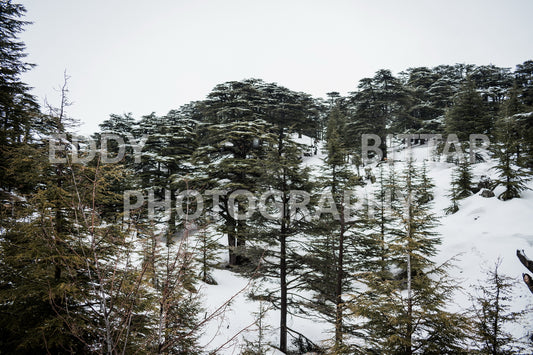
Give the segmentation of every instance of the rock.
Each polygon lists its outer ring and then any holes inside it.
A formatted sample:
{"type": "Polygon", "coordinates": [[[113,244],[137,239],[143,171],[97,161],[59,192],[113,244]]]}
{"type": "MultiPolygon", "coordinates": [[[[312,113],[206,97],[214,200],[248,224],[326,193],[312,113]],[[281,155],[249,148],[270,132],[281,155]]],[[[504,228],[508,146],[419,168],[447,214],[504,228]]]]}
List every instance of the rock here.
{"type": "Polygon", "coordinates": [[[209,284],[210,285],[218,285],[217,281],[214,279],[212,275],[208,274],[207,274],[205,279],[205,283],[209,284]]]}
{"type": "Polygon", "coordinates": [[[490,190],[486,189],[483,189],[482,193],[481,191],[481,196],[486,198],[490,198],[495,196],[494,192],[490,190]]]}
{"type": "Polygon", "coordinates": [[[480,180],[478,183],[478,188],[479,190],[484,189],[490,189],[492,184],[492,180],[487,176],[486,175],[482,175],[480,178],[480,180]]]}

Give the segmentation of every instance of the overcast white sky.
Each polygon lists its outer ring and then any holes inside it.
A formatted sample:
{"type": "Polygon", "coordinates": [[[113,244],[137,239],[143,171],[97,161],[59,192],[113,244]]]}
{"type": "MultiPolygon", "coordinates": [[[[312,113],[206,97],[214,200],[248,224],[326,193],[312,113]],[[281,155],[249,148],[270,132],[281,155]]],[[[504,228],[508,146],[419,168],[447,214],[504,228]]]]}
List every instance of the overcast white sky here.
{"type": "Polygon", "coordinates": [[[161,115],[190,101],[203,99],[217,83],[256,77],[320,97],[331,91],[338,91],[342,94],[354,91],[360,78],[372,76],[377,69],[387,68],[396,73],[410,67],[460,63],[489,64],[511,67],[533,58],[533,0],[485,0],[367,0],[363,1],[351,0],[267,0],[263,1],[241,0],[127,0],[20,0],[28,10],[26,19],[34,22],[23,35],[30,61],[39,65],[23,77],[41,101],[46,97],[52,105],[60,103],[56,90],[62,83],[64,70],[68,72],[71,105],[67,113],[83,122],[78,131],[88,134],[98,130],[98,125],[112,113],[132,112],[136,118],[154,111],[161,115]]]}

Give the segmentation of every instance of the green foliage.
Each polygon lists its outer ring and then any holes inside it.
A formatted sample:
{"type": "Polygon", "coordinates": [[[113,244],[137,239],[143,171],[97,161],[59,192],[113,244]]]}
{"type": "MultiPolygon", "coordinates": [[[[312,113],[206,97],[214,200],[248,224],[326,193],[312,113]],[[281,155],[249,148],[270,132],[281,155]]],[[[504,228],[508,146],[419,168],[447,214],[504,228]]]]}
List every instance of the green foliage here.
{"type": "Polygon", "coordinates": [[[346,128],[350,138],[350,148],[359,150],[362,134],[375,134],[382,138],[380,147],[386,159],[386,153],[387,149],[385,135],[390,132],[388,126],[394,126],[394,128],[402,131],[417,126],[412,117],[408,112],[408,108],[411,103],[411,94],[402,84],[399,79],[393,76],[390,70],[378,70],[373,78],[365,78],[360,80],[358,87],[358,91],[353,93],[350,99],[354,108],[354,112],[346,128]]]}
{"type": "Polygon", "coordinates": [[[152,260],[156,276],[155,289],[155,302],[158,306],[157,311],[152,315],[156,322],[155,336],[157,347],[157,353],[194,354],[200,354],[197,343],[199,327],[198,315],[202,310],[195,285],[197,270],[195,270],[193,252],[188,244],[189,240],[185,235],[176,243],[168,244],[164,246],[159,243],[155,243],[152,260]]]}
{"type": "MultiPolygon", "coordinates": [[[[198,279],[211,284],[219,246],[212,233],[224,233],[228,238],[229,264],[247,272],[253,263],[254,274],[279,281],[279,290],[262,290],[257,342],[250,342],[244,353],[265,354],[265,301],[280,309],[280,349],[287,352],[287,333],[297,334],[295,344],[301,352],[317,348],[305,336],[288,328],[287,313],[312,311],[336,326],[332,353],[464,353],[466,336],[472,326],[463,316],[446,311],[455,284],[447,278],[446,265],[436,266],[432,260],[440,240],[435,232],[436,220],[430,209],[433,186],[425,165],[419,171],[411,160],[400,177],[393,164],[380,166],[374,194],[363,202],[359,213],[345,213],[353,203],[345,192],[363,184],[350,163],[361,165],[360,145],[362,134],[372,133],[382,137],[381,149],[386,152],[386,133],[435,133],[444,129],[465,141],[470,133],[486,133],[497,139],[493,145],[503,200],[519,197],[530,177],[525,168],[533,168],[533,61],[521,63],[512,74],[506,67],[463,65],[411,68],[395,77],[389,70],[380,70],[372,77],[360,80],[357,91],[344,98],[335,92],[328,93],[330,103],[256,78],[218,84],[205,100],[186,105],[163,116],[148,114],[137,123],[131,114],[109,116],[94,136],[99,146],[105,133],[146,140],[140,164],[134,161],[133,149],[127,146],[125,160],[104,166],[98,158],[86,164],[72,163],[71,147],[63,142],[65,163],[50,164],[46,150],[52,133],[64,133],[70,139],[66,84],[62,89],[61,107],[43,115],[20,76],[33,66],[25,62],[24,45],[17,37],[25,26],[23,5],[0,1],[0,198],[0,353],[152,353],[199,354],[198,338],[202,322],[197,316],[203,310],[197,289],[198,279]],[[148,221],[145,211],[135,211],[129,220],[123,220],[123,190],[153,188],[158,199],[165,199],[165,191],[218,189],[229,193],[242,189],[255,193],[279,190],[266,201],[266,211],[281,218],[265,218],[256,214],[246,221],[233,218],[226,195],[220,198],[220,204],[196,221],[180,221],[174,207],[168,220],[148,221]],[[323,214],[319,220],[311,221],[299,211],[291,211],[291,190],[327,193],[337,214],[323,214]],[[301,160],[306,148],[294,141],[294,134],[325,139],[325,167],[317,184],[301,160]],[[366,344],[356,350],[347,334],[363,338],[366,344]],[[304,299],[301,290],[311,291],[314,299],[304,299]],[[190,237],[195,226],[200,232],[190,237]]],[[[517,315],[509,311],[511,281],[499,275],[497,265],[475,299],[476,330],[481,353],[504,353],[514,340],[500,327],[517,315]]],[[[457,212],[458,200],[471,194],[471,166],[462,160],[452,179],[452,205],[446,212],[457,212]]],[[[116,155],[122,147],[111,139],[107,150],[116,155]]],[[[239,213],[247,208],[243,198],[236,201],[239,213]]],[[[176,204],[176,193],[171,194],[171,204],[176,204]]],[[[372,177],[372,166],[364,167],[372,177]]]]}
{"type": "Polygon", "coordinates": [[[391,255],[384,260],[387,270],[401,270],[393,279],[382,271],[369,271],[361,274],[361,281],[365,287],[350,301],[350,307],[359,322],[358,332],[368,343],[367,351],[381,353],[405,354],[417,351],[431,353],[437,352],[448,353],[458,353],[464,351],[467,325],[466,319],[460,315],[446,311],[446,305],[450,300],[456,285],[449,280],[446,271],[447,265],[435,266],[431,259],[440,240],[433,230],[436,225],[435,217],[430,213],[427,198],[416,198],[428,195],[423,191],[430,185],[417,177],[419,173],[410,159],[406,164],[406,168],[398,182],[398,190],[403,192],[392,204],[394,223],[398,226],[390,231],[392,235],[385,240],[386,247],[391,255]]]}
{"type": "Polygon", "coordinates": [[[451,203],[451,205],[445,209],[444,210],[444,211],[447,215],[456,213],[459,209],[459,205],[458,201],[460,200],[459,193],[458,183],[457,181],[458,179],[456,174],[452,172],[452,176],[450,192],[447,196],[450,197],[451,203]]]}
{"type": "Polygon", "coordinates": [[[0,39],[0,114],[0,156],[0,188],[7,189],[15,187],[25,191],[32,190],[34,186],[23,176],[13,172],[13,164],[21,168],[20,160],[29,148],[29,144],[36,143],[34,133],[45,131],[50,122],[39,113],[39,106],[34,98],[30,93],[30,88],[19,79],[22,74],[34,66],[24,61],[26,55],[24,43],[20,41],[18,37],[28,23],[22,19],[26,11],[23,5],[14,3],[10,1],[1,1],[0,6],[0,31],[2,35],[0,39]]]}
{"type": "Polygon", "coordinates": [[[531,108],[533,105],[533,60],[528,60],[523,63],[516,66],[515,75],[517,87],[519,88],[520,92],[520,100],[522,104],[531,108]]]}
{"type": "Polygon", "coordinates": [[[473,303],[472,310],[475,317],[474,322],[475,337],[481,354],[513,354],[522,349],[517,339],[510,334],[506,329],[506,324],[515,322],[527,311],[511,312],[511,308],[513,297],[513,291],[516,281],[512,278],[501,274],[499,270],[501,263],[501,259],[498,259],[493,269],[486,271],[487,279],[475,286],[476,293],[470,297],[473,303]]]}
{"type": "Polygon", "coordinates": [[[460,141],[468,141],[470,134],[489,134],[492,129],[492,122],[482,98],[476,89],[474,81],[469,76],[455,97],[453,106],[446,112],[446,132],[449,134],[456,134],[460,141]]]}
{"type": "MultiPolygon", "coordinates": [[[[376,272],[384,279],[391,277],[390,263],[391,253],[389,246],[390,240],[395,233],[396,225],[393,223],[394,219],[392,215],[393,187],[389,182],[390,181],[385,174],[384,163],[379,166],[379,173],[377,177],[377,187],[375,190],[374,195],[364,200],[362,207],[358,212],[358,216],[356,224],[359,236],[356,244],[358,252],[361,257],[358,263],[359,272],[376,272]]],[[[392,180],[392,184],[396,184],[395,175],[392,180]]],[[[389,166],[392,172],[393,167],[389,166]]]]}
{"type": "Polygon", "coordinates": [[[253,341],[245,340],[246,345],[240,355],[267,355],[270,347],[265,338],[271,327],[265,324],[265,321],[268,310],[269,310],[264,301],[260,300],[259,304],[259,308],[258,312],[253,313],[257,319],[256,327],[257,329],[257,338],[253,341]]]}
{"type": "Polygon", "coordinates": [[[412,279],[412,298],[408,297],[403,289],[403,282],[396,280],[384,280],[376,274],[368,274],[363,281],[370,291],[357,295],[357,300],[353,300],[350,306],[356,317],[363,322],[359,330],[367,342],[363,352],[370,353],[406,354],[416,350],[425,353],[465,353],[468,324],[466,317],[445,311],[447,303],[450,301],[455,285],[443,276],[443,269],[434,268],[422,274],[414,275],[412,279]],[[439,278],[438,282],[431,281],[432,278],[439,278]]]}
{"type": "MultiPolygon", "coordinates": [[[[422,184],[419,178],[419,172],[412,160],[408,160],[398,185],[400,193],[400,197],[397,204],[393,204],[393,215],[398,219],[400,226],[391,244],[391,248],[395,250],[399,255],[411,255],[412,270],[419,270],[432,264],[429,258],[435,254],[437,245],[440,244],[440,239],[433,230],[437,224],[437,220],[433,213],[430,212],[430,203],[424,199],[419,198],[427,193],[428,186],[422,184]]],[[[405,265],[401,269],[406,270],[405,265]]]]}
{"type": "Polygon", "coordinates": [[[252,230],[259,253],[254,261],[264,261],[259,271],[261,275],[279,280],[280,286],[279,294],[266,294],[267,299],[280,308],[280,348],[287,350],[287,314],[300,307],[300,302],[293,301],[299,296],[295,285],[289,285],[290,280],[298,275],[301,270],[301,266],[295,240],[301,237],[302,227],[308,217],[299,211],[291,209],[292,200],[298,201],[303,197],[298,193],[294,193],[290,191],[300,191],[304,193],[310,193],[313,186],[309,174],[309,169],[301,165],[302,147],[293,141],[288,131],[278,126],[277,140],[264,163],[264,171],[259,181],[263,190],[276,192],[266,202],[266,211],[275,218],[258,217],[252,230]]]}
{"type": "Polygon", "coordinates": [[[345,118],[338,108],[334,107],[330,113],[327,125],[325,166],[319,186],[322,197],[329,196],[329,202],[332,206],[320,206],[320,200],[317,209],[324,207],[329,207],[333,209],[334,213],[321,214],[319,218],[313,222],[309,232],[317,236],[308,242],[303,262],[310,271],[304,274],[305,286],[315,294],[313,302],[308,302],[307,306],[315,310],[326,320],[335,325],[334,350],[338,352],[343,347],[344,335],[347,331],[347,327],[344,322],[345,307],[342,295],[352,290],[352,283],[357,263],[363,257],[357,253],[359,239],[363,240],[363,236],[358,236],[354,231],[355,212],[352,207],[354,198],[350,192],[360,183],[360,178],[351,171],[351,167],[348,163],[348,151],[345,146],[345,142],[341,139],[345,125],[345,118]]]}
{"type": "Polygon", "coordinates": [[[522,191],[528,189],[526,184],[530,179],[531,174],[527,170],[523,168],[523,157],[517,152],[520,142],[517,136],[517,125],[514,116],[499,119],[497,123],[497,135],[498,141],[490,146],[493,154],[498,160],[494,168],[498,173],[499,178],[496,184],[501,185],[506,189],[497,197],[503,201],[515,198],[519,198],[522,191]]]}
{"type": "Polygon", "coordinates": [[[0,123],[0,147],[19,145],[33,140],[30,133],[37,127],[38,105],[33,97],[29,92],[30,88],[19,79],[22,74],[34,66],[24,61],[26,56],[24,43],[17,38],[28,23],[21,19],[26,11],[24,6],[10,1],[1,1],[0,6],[0,31],[2,35],[0,42],[0,68],[0,112],[2,112],[2,119],[0,123]]]}
{"type": "Polygon", "coordinates": [[[472,178],[473,178],[471,165],[466,156],[459,160],[454,177],[452,177],[452,188],[455,187],[457,191],[455,197],[458,199],[462,199],[472,195],[472,178]]]}
{"type": "Polygon", "coordinates": [[[204,228],[200,228],[199,235],[197,238],[199,242],[196,260],[200,266],[200,279],[204,282],[210,284],[218,284],[211,274],[211,269],[217,265],[218,256],[218,252],[222,247],[219,242],[215,240],[212,234],[204,228]]]}

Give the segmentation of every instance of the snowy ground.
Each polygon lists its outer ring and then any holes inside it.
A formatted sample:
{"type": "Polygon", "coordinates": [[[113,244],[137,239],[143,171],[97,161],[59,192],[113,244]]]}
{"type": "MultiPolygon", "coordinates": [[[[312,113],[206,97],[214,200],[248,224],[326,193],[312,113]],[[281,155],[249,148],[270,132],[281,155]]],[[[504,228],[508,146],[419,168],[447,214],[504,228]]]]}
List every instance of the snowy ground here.
{"type": "MultiPolygon", "coordinates": [[[[527,271],[516,257],[516,249],[522,249],[533,258],[533,191],[525,191],[522,198],[508,201],[501,201],[496,198],[484,198],[477,194],[460,201],[460,210],[455,214],[447,216],[442,211],[450,205],[449,194],[451,174],[455,164],[436,161],[426,145],[412,148],[411,154],[418,164],[426,159],[429,174],[435,185],[434,213],[440,217],[440,225],[437,229],[442,239],[439,253],[435,259],[436,263],[442,263],[455,256],[454,267],[450,271],[451,277],[461,283],[462,289],[458,289],[451,308],[464,309],[471,305],[466,292],[473,292],[473,286],[486,278],[485,272],[493,267],[498,258],[501,258],[500,272],[515,279],[517,283],[514,294],[513,309],[518,310],[524,309],[530,305],[533,297],[521,279],[522,273],[527,271]]],[[[215,270],[214,276],[219,285],[203,285],[201,292],[208,315],[231,300],[218,317],[208,323],[200,340],[205,348],[211,350],[224,346],[218,353],[223,354],[239,354],[245,339],[255,340],[256,325],[252,325],[257,318],[259,302],[247,299],[247,294],[254,286],[249,280],[227,270],[215,270]]],[[[307,319],[289,316],[289,326],[299,331],[318,344],[325,339],[330,337],[331,326],[311,318],[307,319]]],[[[279,312],[272,310],[267,313],[266,320],[270,327],[267,337],[273,344],[277,344],[278,336],[279,312]]],[[[530,315],[510,327],[514,336],[523,337],[531,335],[527,332],[533,328],[533,315],[530,315]]],[[[491,169],[493,162],[473,164],[474,182],[478,181],[481,174],[495,178],[495,171],[491,169]]],[[[319,154],[304,158],[304,163],[313,167],[317,175],[323,156],[319,150],[319,154]]],[[[394,160],[405,160],[409,150],[404,150],[394,155],[394,160]]],[[[311,138],[305,137],[300,140],[301,143],[312,144],[311,138]]],[[[402,168],[401,161],[396,167],[399,172],[402,168]]],[[[367,186],[367,193],[372,190],[372,186],[367,186]]],[[[533,189],[533,182],[529,182],[529,187],[533,189]]],[[[280,353],[272,349],[272,354],[280,353]]]]}

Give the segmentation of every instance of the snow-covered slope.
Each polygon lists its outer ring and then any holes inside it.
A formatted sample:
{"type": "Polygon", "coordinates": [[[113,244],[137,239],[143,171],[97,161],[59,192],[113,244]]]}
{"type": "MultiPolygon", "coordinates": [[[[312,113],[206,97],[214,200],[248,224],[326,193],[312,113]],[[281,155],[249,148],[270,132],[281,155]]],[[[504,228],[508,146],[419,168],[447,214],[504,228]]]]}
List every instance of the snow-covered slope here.
{"type": "MultiPolygon", "coordinates": [[[[521,276],[526,270],[516,257],[516,249],[523,249],[533,257],[533,191],[524,191],[522,198],[508,201],[500,201],[496,197],[484,198],[477,194],[460,201],[460,210],[452,215],[445,215],[443,210],[450,205],[449,192],[451,176],[454,164],[435,160],[427,146],[421,146],[395,153],[396,171],[401,171],[406,158],[411,155],[418,165],[425,161],[429,174],[435,185],[433,207],[433,212],[441,218],[437,231],[443,240],[435,260],[438,264],[454,258],[453,266],[450,270],[450,276],[462,285],[462,289],[458,288],[451,308],[457,310],[467,309],[471,304],[467,294],[475,291],[474,286],[486,278],[486,271],[494,267],[496,261],[501,258],[500,272],[517,280],[517,285],[514,292],[513,310],[525,309],[533,300],[533,296],[521,280],[521,276]]],[[[254,286],[249,280],[227,270],[216,270],[214,276],[219,284],[202,286],[202,296],[207,306],[207,315],[222,306],[225,312],[208,323],[200,342],[208,349],[217,349],[223,345],[225,346],[217,352],[221,354],[239,354],[246,339],[251,340],[256,339],[256,325],[252,325],[256,319],[260,307],[259,302],[249,300],[246,296],[254,286]]],[[[331,336],[331,326],[310,318],[289,316],[289,326],[299,331],[318,344],[331,336]]],[[[277,344],[278,336],[279,313],[275,310],[269,310],[265,319],[270,328],[265,335],[273,344],[277,344]]],[[[512,325],[510,329],[515,336],[526,337],[533,328],[533,316],[528,316],[512,325]]],[[[480,176],[484,175],[495,178],[494,162],[473,164],[474,181],[478,181],[480,176]]],[[[318,155],[304,157],[304,164],[313,167],[316,175],[319,171],[323,156],[319,148],[318,155]]],[[[368,184],[361,193],[370,194],[374,187],[368,184]]],[[[303,137],[300,142],[311,145],[312,141],[307,137],[303,137]]],[[[533,182],[529,182],[529,187],[533,189],[533,182]]],[[[271,354],[277,354],[276,350],[272,350],[271,354]]]]}

